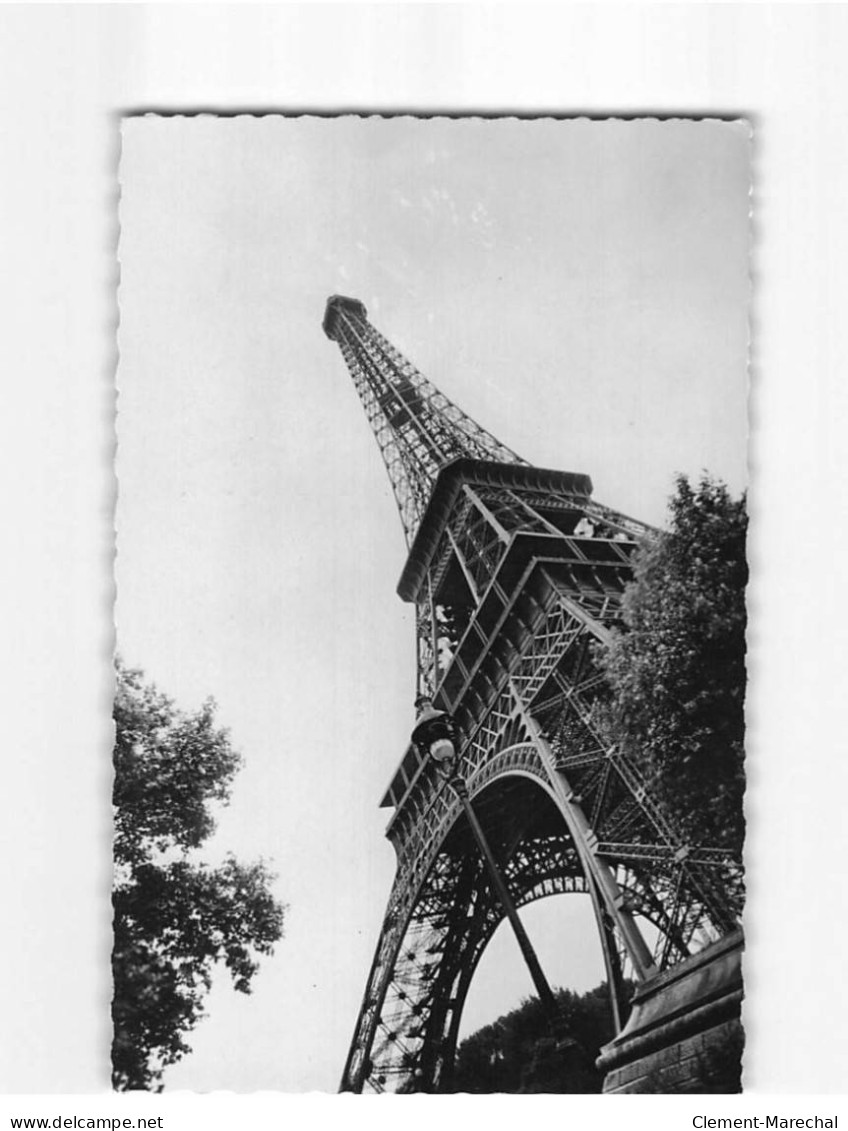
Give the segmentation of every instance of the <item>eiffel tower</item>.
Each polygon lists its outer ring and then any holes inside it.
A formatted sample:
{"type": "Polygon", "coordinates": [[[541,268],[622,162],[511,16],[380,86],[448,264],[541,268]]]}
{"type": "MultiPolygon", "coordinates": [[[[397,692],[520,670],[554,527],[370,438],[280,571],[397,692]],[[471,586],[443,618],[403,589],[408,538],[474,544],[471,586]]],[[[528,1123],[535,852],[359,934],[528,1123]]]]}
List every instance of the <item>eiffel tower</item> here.
{"type": "MultiPolygon", "coordinates": [[[[551,894],[582,893],[591,900],[603,955],[615,1028],[621,1029],[627,981],[645,984],[739,928],[741,878],[725,850],[690,843],[656,802],[633,761],[606,743],[596,715],[604,684],[593,651],[611,639],[638,539],[652,537],[652,529],[595,500],[588,475],[534,467],[492,436],[448,399],[370,323],[362,301],[335,295],[327,301],[323,331],[341,350],[388,472],[409,550],[397,593],[416,609],[417,696],[451,720],[459,773],[515,909],[551,894]]],[[[434,759],[409,741],[381,803],[392,810],[386,833],[397,853],[397,868],[341,1084],[343,1092],[436,1092],[449,1090],[463,1005],[481,954],[506,913],[474,838],[462,801],[434,759]]]]}

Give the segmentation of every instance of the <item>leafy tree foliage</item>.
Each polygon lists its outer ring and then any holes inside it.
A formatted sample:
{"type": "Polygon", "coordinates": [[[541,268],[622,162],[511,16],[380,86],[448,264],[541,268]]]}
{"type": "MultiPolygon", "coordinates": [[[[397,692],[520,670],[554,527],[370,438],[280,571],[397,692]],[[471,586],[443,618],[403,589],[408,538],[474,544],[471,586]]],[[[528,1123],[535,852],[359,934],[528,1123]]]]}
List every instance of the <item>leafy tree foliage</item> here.
{"type": "Polygon", "coordinates": [[[537,998],[526,999],[520,1007],[478,1031],[461,1043],[457,1052],[452,1091],[474,1093],[558,1093],[583,1094],[600,1092],[604,1078],[594,1065],[600,1050],[614,1035],[607,986],[603,984],[582,995],[561,989],[555,994],[562,1016],[562,1033],[555,1039],[550,1032],[546,1013],[537,998]]]}
{"type": "Polygon", "coordinates": [[[605,721],[611,738],[639,763],[651,787],[695,843],[729,848],[740,860],[744,833],[742,800],[744,791],[745,591],[748,574],[745,551],[747,520],[745,498],[734,500],[723,485],[705,476],[695,488],[681,475],[670,503],[671,530],[641,547],[635,558],[634,576],[623,601],[623,630],[616,633],[612,645],[598,655],[612,692],[605,721]]]}
{"type": "Polygon", "coordinates": [[[230,856],[216,868],[189,858],[216,828],[210,805],[227,803],[232,781],[242,761],[231,747],[227,731],[215,727],[214,704],[210,699],[195,714],[182,713],[138,672],[118,663],[114,716],[116,731],[114,754],[115,860],[113,975],[113,1083],[116,1089],[161,1090],[162,1070],[191,1050],[184,1039],[201,1017],[214,966],[222,961],[230,973],[236,990],[247,993],[258,967],[255,955],[272,953],[273,945],[281,936],[284,909],[271,895],[272,876],[262,862],[243,865],[230,856]]]}

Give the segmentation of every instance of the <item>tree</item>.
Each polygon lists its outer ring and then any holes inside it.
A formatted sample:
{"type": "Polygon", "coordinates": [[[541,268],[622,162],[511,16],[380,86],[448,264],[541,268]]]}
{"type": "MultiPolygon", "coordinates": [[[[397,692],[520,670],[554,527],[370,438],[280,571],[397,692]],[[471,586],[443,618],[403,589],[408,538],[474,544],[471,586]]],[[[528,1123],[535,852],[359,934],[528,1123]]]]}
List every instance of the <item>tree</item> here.
{"type": "Polygon", "coordinates": [[[601,1092],[603,1076],[594,1065],[601,1047],[613,1038],[614,1033],[607,986],[603,984],[582,995],[561,988],[555,994],[561,1017],[561,1032],[556,1040],[551,1034],[548,1015],[537,998],[527,999],[516,1009],[474,1033],[461,1043],[457,1052],[451,1091],[480,1094],[497,1092],[525,1094],[535,1093],[588,1094],[601,1092]]]}
{"type": "Polygon", "coordinates": [[[282,933],[284,909],[271,894],[272,875],[261,861],[245,866],[230,855],[216,868],[191,857],[215,829],[211,805],[226,805],[241,758],[231,747],[227,731],[216,727],[212,699],[193,715],[182,712],[138,672],[118,663],[114,711],[116,731],[114,754],[114,841],[113,1048],[113,1084],[116,1089],[162,1090],[162,1070],[191,1050],[184,1039],[201,1017],[214,966],[223,961],[239,992],[248,993],[258,966],[255,955],[269,955],[282,933]]]}
{"type": "Polygon", "coordinates": [[[671,530],[644,544],[635,555],[633,580],[625,589],[621,629],[598,655],[612,694],[603,717],[608,736],[638,763],[655,796],[662,801],[692,842],[730,849],[740,863],[743,842],[745,645],[747,566],[745,552],[747,521],[745,498],[732,499],[725,486],[704,475],[696,489],[681,475],[670,503],[671,530]]]}

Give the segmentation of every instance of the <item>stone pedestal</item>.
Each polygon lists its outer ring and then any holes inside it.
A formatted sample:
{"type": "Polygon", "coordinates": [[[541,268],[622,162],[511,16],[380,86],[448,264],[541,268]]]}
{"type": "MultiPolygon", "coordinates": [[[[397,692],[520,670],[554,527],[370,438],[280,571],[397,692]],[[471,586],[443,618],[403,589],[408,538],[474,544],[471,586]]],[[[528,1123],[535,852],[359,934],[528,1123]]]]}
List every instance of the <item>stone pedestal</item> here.
{"type": "Polygon", "coordinates": [[[601,1050],[597,1065],[605,1073],[604,1093],[722,1093],[739,1091],[743,1037],[740,1014],[743,991],[741,965],[743,934],[738,930],[671,969],[645,982],[635,993],[630,1018],[621,1033],[601,1050]]]}

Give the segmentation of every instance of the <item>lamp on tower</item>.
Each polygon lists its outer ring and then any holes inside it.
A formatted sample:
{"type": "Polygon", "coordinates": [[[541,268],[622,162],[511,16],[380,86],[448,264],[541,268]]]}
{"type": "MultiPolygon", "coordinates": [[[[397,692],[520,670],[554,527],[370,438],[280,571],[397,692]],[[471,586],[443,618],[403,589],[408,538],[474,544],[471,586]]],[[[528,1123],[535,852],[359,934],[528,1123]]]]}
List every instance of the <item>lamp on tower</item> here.
{"type": "Polygon", "coordinates": [[[421,699],[418,703],[419,713],[410,739],[424,757],[429,755],[436,763],[449,769],[456,758],[455,731],[450,717],[446,712],[436,709],[429,699],[421,699]]]}

